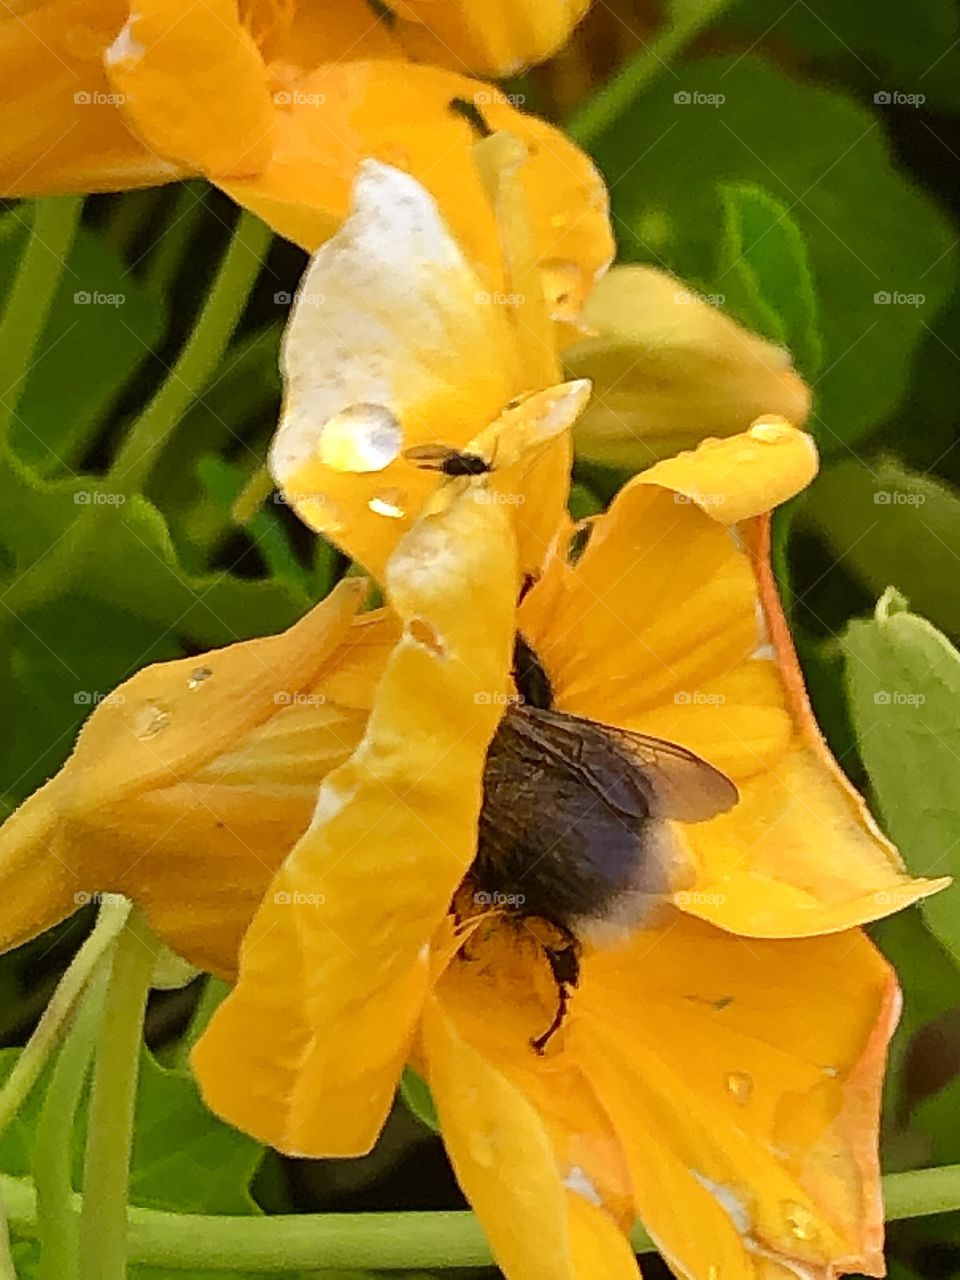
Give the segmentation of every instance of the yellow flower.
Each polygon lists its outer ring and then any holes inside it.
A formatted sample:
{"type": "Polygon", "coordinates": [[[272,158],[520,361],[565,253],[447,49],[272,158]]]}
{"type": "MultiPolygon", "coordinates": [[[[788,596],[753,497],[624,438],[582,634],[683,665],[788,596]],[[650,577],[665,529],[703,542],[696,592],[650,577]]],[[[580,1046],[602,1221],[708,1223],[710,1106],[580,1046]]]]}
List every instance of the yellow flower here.
{"type": "MultiPolygon", "coordinates": [[[[352,757],[325,778],[312,822],[274,878],[242,941],[238,981],[193,1054],[206,1101],[229,1121],[290,1154],[344,1156],[369,1150],[389,1110],[403,1063],[412,1060],[432,1087],[452,1163],[510,1280],[637,1275],[624,1232],[638,1214],[674,1268],[689,1277],[881,1274],[882,1221],[876,1148],[881,1071],[898,1004],[895,976],[857,927],[942,886],[909,878],[816,734],[770,580],[764,513],[808,482],[817,465],[811,440],[785,422],[764,421],[742,436],[707,443],[634,479],[584,537],[562,529],[539,580],[516,607],[520,562],[514,512],[485,496],[494,476],[451,481],[398,543],[386,566],[386,593],[403,631],[383,670],[363,737],[352,757]],[[668,824],[675,864],[657,904],[627,927],[586,931],[579,943],[579,980],[566,980],[566,1016],[546,1039],[558,1007],[556,921],[526,913],[516,897],[473,894],[470,875],[492,801],[490,744],[517,697],[510,679],[517,630],[542,663],[556,712],[664,737],[722,769],[740,788],[737,806],[704,822],[668,824]]],[[[513,809],[518,830],[541,824],[553,838],[562,797],[541,796],[536,816],[513,809]]]]}
{"type": "Polygon", "coordinates": [[[497,135],[483,143],[481,160],[490,159],[494,199],[503,225],[508,292],[487,290],[429,193],[408,174],[373,160],[361,164],[350,214],[339,232],[317,252],[304,274],[283,343],[284,407],[269,461],[275,481],[303,520],[332,539],[379,578],[391,551],[443,476],[409,451],[432,445],[463,449],[472,441],[484,452],[484,430],[492,433],[488,459],[499,473],[507,464],[502,425],[540,412],[527,396],[555,402],[551,430],[558,441],[531,472],[520,528],[528,548],[527,567],[540,564],[565,501],[571,458],[568,434],[555,430],[560,414],[574,418],[585,403],[588,383],[562,384],[551,319],[523,255],[527,220],[517,176],[526,164],[523,148],[511,138],[497,135]],[[503,209],[517,196],[521,207],[503,209]]]}
{"type": "Polygon", "coordinates": [[[595,396],[577,427],[576,446],[582,456],[637,471],[659,458],[693,446],[706,436],[726,436],[743,431],[761,414],[777,414],[802,427],[810,410],[810,391],[793,368],[789,353],[745,329],[674,276],[649,266],[617,266],[600,281],[581,317],[587,334],[563,353],[568,376],[590,378],[595,396]]]}
{"type": "Polygon", "coordinates": [[[213,0],[195,6],[176,0],[27,0],[0,20],[0,75],[6,88],[0,114],[0,191],[7,196],[118,189],[156,184],[192,174],[203,174],[286,236],[312,250],[335,230],[344,215],[357,163],[372,155],[416,173],[445,208],[465,246],[489,276],[485,288],[501,288],[493,220],[470,154],[480,130],[510,129],[535,152],[522,180],[533,200],[537,258],[592,280],[612,255],[603,184],[587,157],[556,129],[523,113],[499,90],[462,74],[468,70],[501,74],[546,56],[562,41],[587,6],[584,0],[506,2],[502,0],[408,0],[380,18],[363,0],[338,0],[331,5],[213,0]]]}

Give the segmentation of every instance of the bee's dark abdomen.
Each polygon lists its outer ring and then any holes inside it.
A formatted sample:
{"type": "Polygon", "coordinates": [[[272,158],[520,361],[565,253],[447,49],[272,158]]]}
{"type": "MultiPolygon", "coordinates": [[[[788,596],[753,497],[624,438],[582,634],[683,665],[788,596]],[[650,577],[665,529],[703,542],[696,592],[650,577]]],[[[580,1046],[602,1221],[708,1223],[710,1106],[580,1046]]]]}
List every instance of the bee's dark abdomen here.
{"type": "Polygon", "coordinates": [[[649,892],[662,891],[660,870],[653,866],[645,877],[644,856],[651,818],[642,776],[613,739],[608,739],[599,725],[584,731],[582,721],[571,727],[569,738],[559,744],[543,735],[564,733],[555,716],[547,723],[525,707],[509,708],[488,751],[478,849],[471,876],[483,892],[512,895],[518,914],[544,917],[572,929],[578,921],[604,916],[626,893],[646,890],[645,879],[650,879],[649,892]],[[576,762],[587,757],[585,768],[576,762]]]}

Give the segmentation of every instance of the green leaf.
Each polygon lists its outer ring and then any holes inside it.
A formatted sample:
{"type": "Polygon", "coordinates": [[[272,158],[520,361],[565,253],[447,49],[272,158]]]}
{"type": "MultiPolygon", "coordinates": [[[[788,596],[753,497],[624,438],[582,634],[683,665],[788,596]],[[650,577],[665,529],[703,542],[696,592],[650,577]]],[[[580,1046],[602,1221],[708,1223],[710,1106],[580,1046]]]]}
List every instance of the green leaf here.
{"type": "Polygon", "coordinates": [[[408,1066],[404,1071],[401,1081],[400,1092],[404,1102],[413,1115],[436,1134],[440,1132],[439,1120],[432,1094],[427,1084],[420,1075],[408,1066]]]}
{"type": "Polygon", "coordinates": [[[893,459],[881,459],[868,466],[855,461],[838,463],[826,469],[799,503],[799,516],[804,524],[815,527],[846,570],[859,576],[875,597],[892,583],[907,594],[915,610],[955,636],[960,636],[960,594],[944,587],[955,578],[960,546],[960,496],[938,481],[909,472],[893,459]]]}
{"type": "Polygon", "coordinates": [[[851,710],[863,760],[884,825],[913,875],[933,877],[952,875],[956,882],[949,888],[920,905],[930,929],[960,963],[960,794],[957,783],[960,760],[960,655],[943,635],[926,620],[903,609],[894,592],[881,598],[872,621],[852,621],[842,640],[851,710]]]}
{"type": "Polygon", "coordinates": [[[725,217],[717,279],[726,292],[724,305],[742,324],[790,350],[801,373],[812,382],[820,368],[822,353],[818,329],[817,306],[804,238],[786,205],[758,185],[738,183],[720,183],[719,190],[725,217]]]}
{"type": "Polygon", "coordinates": [[[228,573],[190,574],[181,567],[167,524],[158,509],[143,496],[111,492],[98,480],[82,477],[46,483],[12,458],[0,456],[0,544],[14,562],[17,582],[5,597],[8,610],[30,608],[69,589],[128,611],[160,628],[170,627],[198,644],[221,644],[289,626],[310,603],[305,593],[284,582],[240,579],[228,573]]]}
{"type": "Polygon", "coordinates": [[[624,231],[622,251],[628,259],[658,262],[712,294],[725,292],[715,273],[724,214],[722,187],[731,183],[757,185],[789,210],[805,244],[821,316],[824,370],[817,385],[819,418],[814,427],[825,449],[837,448],[865,433],[895,407],[905,392],[912,358],[925,329],[950,293],[955,275],[954,235],[938,209],[892,166],[886,140],[873,111],[833,90],[792,81],[754,56],[697,60],[680,65],[677,76],[653,85],[598,141],[597,158],[610,186],[616,225],[624,231]],[[877,294],[923,297],[922,304],[874,302],[877,294]]]}
{"type": "Polygon", "coordinates": [[[771,9],[766,0],[741,0],[730,13],[730,26],[744,31],[757,41],[769,35],[779,48],[792,47],[812,54],[830,64],[834,74],[862,85],[864,101],[870,102],[879,94],[878,111],[895,109],[881,95],[921,94],[928,104],[956,106],[960,98],[955,56],[960,30],[960,15],[953,0],[926,0],[921,4],[908,5],[899,0],[874,0],[868,5],[859,0],[831,0],[829,8],[802,3],[783,7],[771,29],[771,9]]]}
{"type": "MultiPolygon", "coordinates": [[[[28,375],[10,436],[15,452],[44,475],[73,467],[124,386],[157,345],[165,326],[164,300],[146,289],[126,267],[119,255],[100,235],[86,227],[79,228],[59,288],[38,346],[38,357],[28,375]]],[[[17,261],[25,245],[29,228],[17,213],[0,217],[0,309],[17,261]]]]}

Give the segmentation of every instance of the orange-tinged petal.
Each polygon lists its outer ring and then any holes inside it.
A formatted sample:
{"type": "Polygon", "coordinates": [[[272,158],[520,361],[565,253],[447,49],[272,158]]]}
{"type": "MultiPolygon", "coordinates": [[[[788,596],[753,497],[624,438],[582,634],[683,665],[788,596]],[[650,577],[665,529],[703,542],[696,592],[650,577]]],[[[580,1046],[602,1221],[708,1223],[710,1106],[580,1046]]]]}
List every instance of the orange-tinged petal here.
{"type": "Polygon", "coordinates": [[[388,595],[405,628],[381,679],[365,736],[351,759],[324,780],[313,823],[275,878],[243,942],[239,981],[194,1052],[194,1064],[209,1106],[236,1125],[286,1152],[316,1155],[354,1155],[370,1148],[388,1112],[429,981],[429,941],[474,855],[485,755],[505,697],[518,584],[515,538],[507,511],[479,501],[476,487],[452,493],[447,508],[418,522],[397,548],[387,572],[388,595]]]}
{"type": "Polygon", "coordinates": [[[900,1006],[894,973],[869,941],[857,931],[822,938],[785,941],[745,941],[675,912],[618,950],[587,954],[571,1011],[568,1043],[616,1126],[628,1158],[640,1217],[667,1259],[681,1275],[757,1277],[792,1274],[827,1280],[843,1271],[883,1274],[881,1204],[877,1147],[880,1093],[886,1048],[900,1006]]]}
{"type": "Polygon", "coordinates": [[[557,3],[544,4],[541,0],[446,0],[439,4],[432,0],[398,0],[395,9],[401,20],[398,37],[414,59],[492,76],[509,76],[550,56],[564,43],[589,6],[589,0],[561,0],[557,3]]]}
{"type": "Polygon", "coordinates": [[[693,867],[676,900],[687,910],[735,932],[763,936],[799,936],[843,929],[889,913],[944,886],[944,881],[912,880],[831,757],[816,728],[774,589],[764,521],[727,528],[732,512],[746,518],[792,492],[812,464],[811,449],[795,430],[777,423],[772,444],[751,434],[701,446],[697,451],[658,464],[626,486],[605,516],[595,519],[586,549],[575,565],[567,564],[563,544],[522,607],[519,624],[548,668],[559,708],[673,741],[694,751],[728,774],[739,785],[740,801],[731,811],[705,823],[681,828],[693,867]],[[767,460],[786,457],[785,476],[767,460]]]}
{"type": "Polygon", "coordinates": [[[0,948],[8,949],[43,931],[103,890],[127,893],[144,906],[157,933],[195,963],[227,975],[235,969],[238,942],[276,866],[307,825],[319,779],[349,753],[364,727],[364,711],[328,700],[323,676],[349,648],[348,627],[365,587],[355,580],[340,588],[284,634],[145,669],[100,703],[85,725],[73,755],[61,771],[0,827],[0,948]]]}
{"type": "Polygon", "coordinates": [[[505,287],[494,216],[471,154],[477,134],[451,103],[476,100],[489,128],[512,133],[528,145],[532,157],[519,177],[526,193],[535,239],[537,260],[554,273],[562,266],[581,293],[609,264],[613,250],[605,186],[589,158],[554,126],[519,111],[490,87],[441,69],[387,60],[327,64],[298,82],[298,95],[279,112],[271,164],[259,176],[220,183],[238,202],[256,212],[281,233],[312,252],[334,232],[346,215],[359,162],[369,156],[402,168],[422,182],[439,203],[455,235],[482,275],[482,288],[493,293],[505,287]]]}
{"type": "Polygon", "coordinates": [[[70,192],[114,190],[163,182],[179,176],[178,166],[147,148],[126,123],[102,64],[102,55],[122,27],[130,10],[124,0],[48,0],[44,3],[6,8],[0,22],[0,83],[4,84],[0,115],[0,192],[7,197],[70,192]]]}
{"type": "Polygon", "coordinates": [[[332,538],[379,577],[393,547],[415,519],[442,476],[406,456],[406,450],[424,444],[477,448],[497,464],[491,487],[516,488],[518,507],[528,491],[539,499],[517,516],[533,561],[539,564],[563,508],[569,470],[569,443],[564,439],[523,484],[521,472],[531,467],[529,448],[539,434],[545,448],[570,424],[586,399],[586,383],[542,392],[500,416],[504,406],[526,384],[515,354],[516,335],[507,310],[482,292],[479,279],[447,229],[435,203],[419,183],[401,171],[374,161],[361,166],[351,215],[336,236],[315,255],[302,283],[284,341],[285,404],[271,452],[271,472],[303,520],[332,538]],[[511,446],[511,435],[520,440],[520,453],[511,446]]]}
{"type": "Polygon", "coordinates": [[[124,27],[104,55],[105,70],[114,92],[123,96],[123,114],[149,148],[212,178],[261,172],[272,154],[275,108],[268,86],[266,68],[252,37],[239,21],[235,0],[208,0],[185,7],[181,0],[138,0],[124,27]]]}
{"type": "Polygon", "coordinates": [[[418,1060],[431,1086],[445,1142],[458,1179],[482,1223],[500,1267],[511,1280],[586,1280],[595,1277],[637,1280],[636,1262],[625,1237],[633,1218],[633,1198],[619,1142],[585,1079],[561,1052],[539,1057],[529,1043],[548,1024],[556,1006],[556,987],[539,944],[522,928],[492,921],[470,935],[464,957],[452,960],[424,1009],[418,1060]]]}

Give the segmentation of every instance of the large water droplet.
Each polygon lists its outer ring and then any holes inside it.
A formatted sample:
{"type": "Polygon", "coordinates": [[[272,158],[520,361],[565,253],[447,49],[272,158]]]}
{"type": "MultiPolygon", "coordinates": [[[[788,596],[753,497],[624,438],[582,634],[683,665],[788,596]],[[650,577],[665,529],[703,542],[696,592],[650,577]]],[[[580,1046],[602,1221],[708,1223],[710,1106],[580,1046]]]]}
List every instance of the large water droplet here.
{"type": "Polygon", "coordinates": [[[820,1233],[819,1223],[812,1212],[804,1206],[788,1200],[783,1206],[786,1223],[791,1233],[798,1241],[815,1241],[820,1233]]]}
{"type": "Polygon", "coordinates": [[[197,688],[214,674],[212,670],[209,666],[198,666],[191,671],[187,683],[188,689],[193,690],[197,688]]]}
{"type": "Polygon", "coordinates": [[[726,1086],[728,1091],[737,1102],[744,1104],[751,1098],[753,1091],[753,1081],[751,1076],[745,1072],[739,1071],[729,1072],[726,1078],[726,1086]]]}
{"type": "Polygon", "coordinates": [[[357,403],[347,407],[330,419],[324,426],[319,438],[318,453],[321,462],[333,469],[346,472],[369,473],[382,470],[398,457],[402,442],[402,431],[398,419],[386,406],[369,403],[357,403]]]}
{"type": "Polygon", "coordinates": [[[135,714],[132,725],[133,731],[136,737],[141,740],[147,740],[156,736],[169,724],[171,717],[169,709],[162,702],[152,699],[145,703],[135,714]]]}

